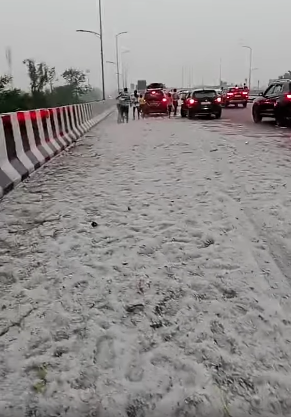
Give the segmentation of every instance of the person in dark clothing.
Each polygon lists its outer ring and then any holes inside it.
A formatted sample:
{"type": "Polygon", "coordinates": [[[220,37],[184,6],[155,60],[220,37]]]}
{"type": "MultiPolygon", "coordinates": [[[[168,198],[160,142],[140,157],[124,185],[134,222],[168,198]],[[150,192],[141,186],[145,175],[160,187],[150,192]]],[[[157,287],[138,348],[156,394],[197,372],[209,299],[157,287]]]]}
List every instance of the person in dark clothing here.
{"type": "Polygon", "coordinates": [[[129,106],[130,108],[132,104],[130,96],[127,88],[124,88],[124,90],[122,94],[121,94],[119,98],[120,106],[121,118],[122,122],[126,121],[127,124],[129,120],[129,106]]]}
{"type": "Polygon", "coordinates": [[[122,94],[122,92],[121,90],[116,98],[117,102],[117,110],[118,114],[117,123],[121,123],[121,111],[120,102],[120,98],[122,94]]]}

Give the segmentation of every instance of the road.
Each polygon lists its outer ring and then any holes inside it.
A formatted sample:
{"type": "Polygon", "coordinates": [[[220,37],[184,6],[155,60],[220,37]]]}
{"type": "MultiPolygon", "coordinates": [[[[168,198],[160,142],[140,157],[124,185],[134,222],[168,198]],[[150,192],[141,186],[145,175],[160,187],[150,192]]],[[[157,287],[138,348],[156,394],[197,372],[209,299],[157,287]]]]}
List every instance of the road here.
{"type": "Polygon", "coordinates": [[[247,122],[234,123],[234,118],[248,111],[227,110],[221,120],[148,119],[117,126],[114,115],[89,133],[80,143],[52,161],[1,201],[0,224],[1,253],[0,350],[0,416],[125,416],[132,417],[197,415],[201,416],[290,415],[291,334],[291,163],[290,132],[265,126],[253,126],[247,122]]]}
{"type": "Polygon", "coordinates": [[[228,109],[223,109],[223,119],[227,119],[237,125],[241,125],[250,127],[253,132],[264,131],[274,129],[275,124],[274,120],[270,119],[263,119],[262,124],[254,124],[252,117],[252,105],[253,104],[249,103],[247,108],[237,107],[239,108],[232,107],[226,108],[228,109]]]}

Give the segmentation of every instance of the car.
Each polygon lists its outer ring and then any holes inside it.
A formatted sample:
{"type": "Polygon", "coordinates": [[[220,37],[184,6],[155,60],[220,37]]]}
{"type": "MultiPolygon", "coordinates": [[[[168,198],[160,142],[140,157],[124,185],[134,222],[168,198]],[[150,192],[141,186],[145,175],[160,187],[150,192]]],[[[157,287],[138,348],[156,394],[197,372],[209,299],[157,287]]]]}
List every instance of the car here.
{"type": "Polygon", "coordinates": [[[249,90],[243,87],[231,87],[222,91],[222,104],[224,107],[228,107],[229,105],[233,105],[237,108],[240,103],[245,109],[247,106],[249,94],[249,90]]]}
{"type": "Polygon", "coordinates": [[[183,102],[181,106],[181,117],[187,117],[192,120],[195,116],[201,116],[205,115],[211,117],[213,114],[217,119],[221,118],[222,113],[221,98],[214,89],[196,89],[189,92],[186,98],[183,102]]]}
{"type": "Polygon", "coordinates": [[[167,100],[166,95],[162,89],[148,89],[145,94],[144,97],[146,103],[144,107],[143,113],[146,115],[151,114],[167,114],[167,100]]]}
{"type": "Polygon", "coordinates": [[[263,93],[258,97],[254,100],[252,108],[252,116],[255,123],[260,123],[264,117],[272,118],[276,120],[277,124],[284,127],[291,118],[291,79],[280,79],[271,83],[263,93]]]}
{"type": "Polygon", "coordinates": [[[182,90],[178,93],[180,97],[180,100],[184,101],[186,99],[189,92],[189,90],[182,90]]]}
{"type": "Polygon", "coordinates": [[[147,86],[147,90],[156,90],[158,89],[165,90],[166,87],[165,86],[163,83],[152,83],[148,85],[147,86]]]}

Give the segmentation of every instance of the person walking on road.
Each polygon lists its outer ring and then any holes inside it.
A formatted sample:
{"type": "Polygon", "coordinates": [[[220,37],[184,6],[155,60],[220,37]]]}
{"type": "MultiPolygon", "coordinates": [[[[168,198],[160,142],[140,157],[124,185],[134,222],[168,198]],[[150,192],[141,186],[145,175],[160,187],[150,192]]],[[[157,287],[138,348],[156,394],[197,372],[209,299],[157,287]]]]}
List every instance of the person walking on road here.
{"type": "Polygon", "coordinates": [[[173,106],[173,99],[171,93],[169,92],[167,96],[167,110],[169,118],[171,117],[171,114],[173,106]]]}
{"type": "Polygon", "coordinates": [[[141,93],[138,100],[139,102],[139,110],[138,108],[139,113],[141,113],[143,120],[145,116],[145,110],[146,102],[142,94],[141,93]]]}
{"type": "Polygon", "coordinates": [[[119,98],[120,104],[121,121],[124,123],[124,119],[125,120],[127,124],[129,120],[129,107],[131,107],[132,103],[130,96],[128,92],[128,88],[124,88],[124,90],[121,94],[119,98]]]}
{"type": "Polygon", "coordinates": [[[135,90],[134,93],[132,103],[133,101],[133,120],[135,120],[136,112],[139,120],[140,119],[139,102],[139,98],[137,90],[135,90]]]}
{"type": "Polygon", "coordinates": [[[177,91],[176,87],[173,91],[173,100],[174,116],[178,115],[177,114],[177,110],[179,101],[179,96],[177,92],[177,91]]]}
{"type": "Polygon", "coordinates": [[[116,98],[117,102],[116,106],[117,106],[118,117],[117,118],[117,123],[121,123],[121,113],[120,98],[122,94],[121,90],[116,98]]]}

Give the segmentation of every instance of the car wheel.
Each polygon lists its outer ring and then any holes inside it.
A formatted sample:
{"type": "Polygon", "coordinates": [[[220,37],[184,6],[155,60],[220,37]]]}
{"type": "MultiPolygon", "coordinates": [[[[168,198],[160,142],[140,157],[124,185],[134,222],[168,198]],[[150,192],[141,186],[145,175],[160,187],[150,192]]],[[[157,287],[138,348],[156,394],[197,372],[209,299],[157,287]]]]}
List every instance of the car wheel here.
{"type": "Polygon", "coordinates": [[[287,123],[287,122],[284,116],[278,115],[277,114],[275,121],[276,119],[276,124],[280,127],[286,127],[287,123]]]}
{"type": "Polygon", "coordinates": [[[190,120],[194,119],[195,115],[195,113],[193,111],[189,110],[188,113],[188,119],[192,119],[190,120]]]}
{"type": "Polygon", "coordinates": [[[183,110],[181,110],[181,117],[184,118],[186,117],[186,112],[183,110]]]}
{"type": "Polygon", "coordinates": [[[218,119],[220,119],[222,115],[222,114],[221,110],[220,112],[215,114],[215,118],[218,119]]]}
{"type": "Polygon", "coordinates": [[[258,109],[254,109],[254,107],[252,111],[253,121],[256,123],[260,123],[262,120],[262,116],[260,114],[258,109]]]}

